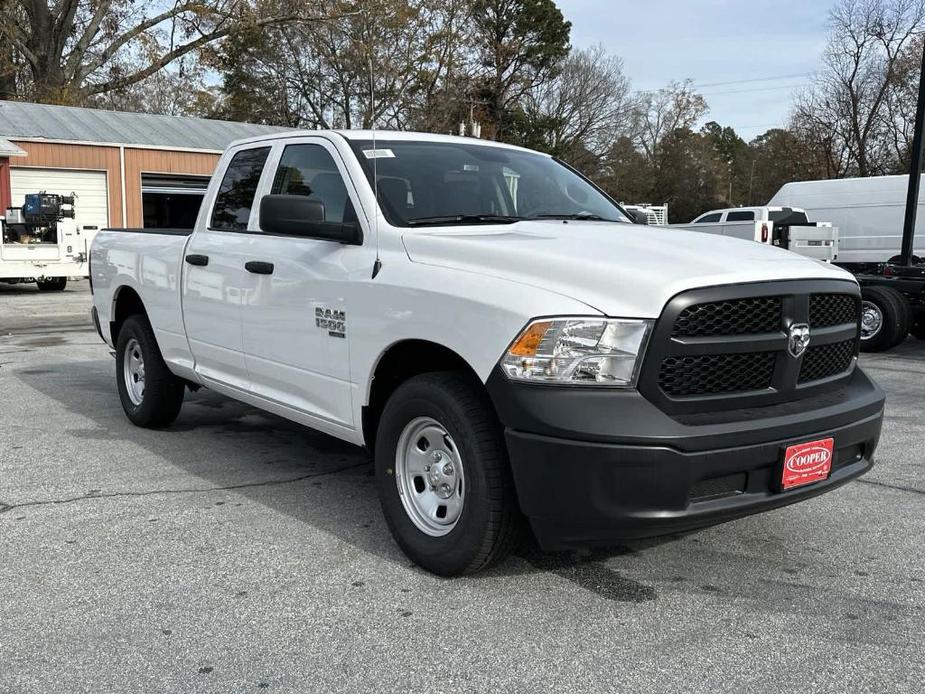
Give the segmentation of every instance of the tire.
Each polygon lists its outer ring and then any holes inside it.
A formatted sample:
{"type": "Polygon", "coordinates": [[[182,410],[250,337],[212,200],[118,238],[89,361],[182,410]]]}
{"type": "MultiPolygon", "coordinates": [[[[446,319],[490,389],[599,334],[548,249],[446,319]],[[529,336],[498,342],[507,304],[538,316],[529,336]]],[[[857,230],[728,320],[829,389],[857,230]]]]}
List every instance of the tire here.
{"type": "Polygon", "coordinates": [[[36,281],[37,286],[40,291],[63,291],[67,284],[67,277],[59,277],[55,278],[52,278],[36,281]]]}
{"type": "Polygon", "coordinates": [[[116,377],[119,396],[126,415],[133,424],[147,428],[160,428],[168,425],[175,420],[181,408],[184,396],[185,383],[170,372],[163,359],[148,319],[144,315],[136,314],[126,319],[118,333],[116,344],[116,377]],[[137,361],[140,357],[141,388],[137,388],[138,374],[137,361]]]}
{"type": "Polygon", "coordinates": [[[905,339],[909,332],[912,321],[912,310],[908,302],[902,294],[889,287],[874,286],[862,288],[862,333],[860,349],[865,352],[878,352],[887,350],[897,345],[905,339]]]}
{"type": "Polygon", "coordinates": [[[464,374],[453,372],[434,372],[413,377],[398,387],[387,401],[378,428],[375,449],[375,476],[383,512],[395,541],[413,562],[426,570],[442,576],[457,576],[478,571],[504,558],[518,542],[522,523],[501,428],[487,396],[464,374]],[[431,514],[420,512],[427,505],[435,509],[431,514]],[[452,492],[449,498],[440,497],[441,490],[452,492]],[[440,518],[440,504],[444,504],[444,518],[440,518]],[[454,470],[445,475],[448,461],[454,470]]]}

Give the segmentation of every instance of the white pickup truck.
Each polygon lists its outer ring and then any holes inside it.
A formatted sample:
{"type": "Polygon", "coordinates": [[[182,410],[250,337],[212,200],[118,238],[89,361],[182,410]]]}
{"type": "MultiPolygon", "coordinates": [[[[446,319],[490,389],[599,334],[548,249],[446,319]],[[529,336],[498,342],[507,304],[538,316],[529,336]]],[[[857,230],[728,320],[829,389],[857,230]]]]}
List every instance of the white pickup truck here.
{"type": "Polygon", "coordinates": [[[278,135],[234,143],[221,158],[193,231],[103,230],[90,249],[95,324],[115,353],[117,386],[126,415],[138,426],[166,427],[178,416],[186,388],[205,387],[371,450],[383,513],[398,544],[419,565],[442,575],[476,571],[510,551],[526,521],[544,549],[610,545],[619,540],[681,531],[782,506],[829,490],[868,471],[881,428],[884,395],[857,366],[860,305],[858,283],[842,270],[780,250],[738,240],[634,225],[615,202],[570,168],[541,153],[474,139],[408,133],[322,132],[278,135]]]}
{"type": "Polygon", "coordinates": [[[804,210],[798,208],[766,207],[733,208],[714,210],[701,215],[688,224],[673,224],[672,228],[708,233],[748,240],[789,250],[814,259],[833,262],[837,259],[839,250],[839,230],[828,222],[809,222],[804,210]]]}

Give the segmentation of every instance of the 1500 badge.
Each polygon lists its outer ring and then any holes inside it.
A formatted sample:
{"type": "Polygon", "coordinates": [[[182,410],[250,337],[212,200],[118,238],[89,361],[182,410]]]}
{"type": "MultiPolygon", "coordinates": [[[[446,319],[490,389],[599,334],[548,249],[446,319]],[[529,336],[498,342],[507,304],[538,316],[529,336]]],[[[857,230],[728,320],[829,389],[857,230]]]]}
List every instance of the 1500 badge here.
{"type": "Polygon", "coordinates": [[[316,307],[315,311],[316,327],[323,329],[328,331],[328,335],[332,337],[345,338],[346,334],[346,311],[320,307],[316,307]]]}

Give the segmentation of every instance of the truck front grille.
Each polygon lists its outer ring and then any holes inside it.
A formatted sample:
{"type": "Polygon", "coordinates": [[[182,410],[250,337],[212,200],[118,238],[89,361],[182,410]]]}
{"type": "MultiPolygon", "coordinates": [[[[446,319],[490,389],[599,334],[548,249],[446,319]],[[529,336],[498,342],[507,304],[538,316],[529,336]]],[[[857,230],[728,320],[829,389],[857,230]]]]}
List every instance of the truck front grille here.
{"type": "Polygon", "coordinates": [[[859,314],[859,303],[857,297],[845,294],[813,294],[810,299],[810,309],[809,326],[818,328],[858,322],[859,314]]]}
{"type": "Polygon", "coordinates": [[[781,297],[771,296],[702,303],[685,308],[674,323],[672,335],[676,337],[684,337],[752,334],[777,331],[780,327],[782,306],[781,297]]]}
{"type": "Polygon", "coordinates": [[[763,406],[800,399],[850,375],[857,357],[860,298],[856,284],[838,280],[777,282],[709,288],[681,293],[669,302],[654,328],[639,380],[640,392],[667,412],[683,414],[763,406]],[[791,326],[809,325],[811,343],[804,353],[794,357],[788,348],[791,326]]]}
{"type": "Polygon", "coordinates": [[[739,354],[728,354],[669,357],[662,361],[659,377],[659,387],[667,394],[674,397],[679,397],[762,390],[770,387],[776,359],[775,352],[751,352],[739,354]]]}
{"type": "Polygon", "coordinates": [[[799,384],[825,379],[844,372],[848,370],[855,355],[855,340],[851,339],[836,343],[826,344],[818,346],[810,346],[803,357],[799,375],[799,384]]]}

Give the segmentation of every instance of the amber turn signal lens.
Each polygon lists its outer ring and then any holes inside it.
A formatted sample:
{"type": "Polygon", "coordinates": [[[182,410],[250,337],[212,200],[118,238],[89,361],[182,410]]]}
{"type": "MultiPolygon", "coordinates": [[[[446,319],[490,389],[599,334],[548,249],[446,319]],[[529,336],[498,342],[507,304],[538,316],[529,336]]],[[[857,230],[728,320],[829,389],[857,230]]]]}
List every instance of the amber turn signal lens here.
{"type": "Polygon", "coordinates": [[[535,356],[540,345],[547,332],[552,324],[551,320],[532,323],[518,338],[509,350],[510,355],[525,357],[531,357],[535,356]]]}

